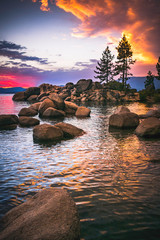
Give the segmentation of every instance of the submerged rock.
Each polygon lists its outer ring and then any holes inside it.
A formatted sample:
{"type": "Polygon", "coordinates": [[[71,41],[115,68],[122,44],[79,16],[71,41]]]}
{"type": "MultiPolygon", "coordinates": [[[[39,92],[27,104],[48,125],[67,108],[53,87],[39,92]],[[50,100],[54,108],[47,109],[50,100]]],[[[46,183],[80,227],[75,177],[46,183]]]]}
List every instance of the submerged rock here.
{"type": "Polygon", "coordinates": [[[19,125],[23,127],[28,127],[38,125],[40,122],[38,119],[30,117],[22,116],[20,117],[19,118],[19,125]]]}
{"type": "Polygon", "coordinates": [[[58,141],[62,139],[63,139],[63,132],[60,128],[53,126],[49,124],[40,124],[42,125],[35,126],[33,130],[33,136],[34,140],[39,141],[58,141]]]}
{"type": "Polygon", "coordinates": [[[150,137],[159,136],[160,138],[160,121],[159,119],[154,117],[149,117],[151,118],[148,118],[142,121],[136,129],[135,131],[136,135],[143,137],[150,137]]]}
{"type": "Polygon", "coordinates": [[[34,196],[28,200],[24,203],[16,207],[11,210],[4,216],[2,220],[3,230],[0,235],[0,240],[11,240],[15,239],[20,240],[57,240],[80,240],[80,223],[76,206],[73,200],[67,191],[63,189],[50,188],[39,192],[34,196]]]}
{"type": "Polygon", "coordinates": [[[77,128],[77,127],[67,123],[61,122],[56,124],[53,126],[60,128],[63,132],[65,138],[72,138],[83,135],[84,134],[86,133],[82,130],[83,129],[77,128]]]}
{"type": "Polygon", "coordinates": [[[16,115],[12,114],[3,114],[1,115],[0,116],[0,130],[13,130],[17,128],[18,121],[18,117],[16,115]]]}

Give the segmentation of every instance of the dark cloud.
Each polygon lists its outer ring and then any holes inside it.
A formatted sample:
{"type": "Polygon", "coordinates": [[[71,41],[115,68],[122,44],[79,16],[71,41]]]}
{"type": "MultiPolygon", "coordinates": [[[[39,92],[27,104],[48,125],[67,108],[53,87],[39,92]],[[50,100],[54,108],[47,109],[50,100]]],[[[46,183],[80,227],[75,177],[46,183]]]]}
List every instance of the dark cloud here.
{"type": "Polygon", "coordinates": [[[35,57],[36,56],[31,56],[23,55],[27,52],[21,52],[22,49],[26,49],[26,48],[20,45],[15,44],[10,42],[4,41],[0,41],[0,56],[7,57],[8,57],[8,58],[13,60],[18,59],[22,61],[34,61],[38,62],[42,64],[48,64],[48,63],[47,59],[43,58],[35,57]],[[16,50],[18,51],[15,51],[16,50]]]}

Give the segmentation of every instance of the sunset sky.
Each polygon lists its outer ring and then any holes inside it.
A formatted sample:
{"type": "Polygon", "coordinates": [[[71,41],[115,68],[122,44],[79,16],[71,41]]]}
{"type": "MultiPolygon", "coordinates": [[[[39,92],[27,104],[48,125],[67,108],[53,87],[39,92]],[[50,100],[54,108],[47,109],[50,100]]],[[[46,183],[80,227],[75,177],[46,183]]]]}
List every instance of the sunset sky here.
{"type": "Polygon", "coordinates": [[[100,58],[107,45],[115,56],[115,61],[117,53],[116,48],[124,32],[132,46],[133,53],[133,58],[137,60],[131,71],[134,76],[146,76],[149,69],[156,75],[156,70],[155,66],[160,55],[160,7],[159,0],[77,0],[0,0],[0,42],[0,87],[14,87],[19,86],[23,87],[38,86],[42,83],[48,83],[61,85],[70,82],[76,82],[82,78],[92,78],[94,81],[94,70],[97,62],[100,58]]]}

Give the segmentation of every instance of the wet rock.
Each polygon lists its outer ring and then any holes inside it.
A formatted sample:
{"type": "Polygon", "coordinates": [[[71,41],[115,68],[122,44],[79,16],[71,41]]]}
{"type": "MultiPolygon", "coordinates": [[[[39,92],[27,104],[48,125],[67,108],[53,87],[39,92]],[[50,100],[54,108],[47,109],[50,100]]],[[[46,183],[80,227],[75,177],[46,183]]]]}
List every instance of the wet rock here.
{"type": "Polygon", "coordinates": [[[150,117],[142,121],[136,129],[135,131],[136,135],[143,137],[150,137],[159,136],[160,138],[160,120],[158,118],[152,117],[150,117]]]}
{"type": "Polygon", "coordinates": [[[47,97],[51,100],[52,100],[55,105],[57,109],[62,110],[64,109],[65,103],[64,105],[64,101],[58,94],[54,93],[52,93],[47,97]]]}
{"type": "Polygon", "coordinates": [[[75,114],[76,111],[78,107],[78,105],[69,101],[64,101],[65,105],[65,107],[64,111],[68,114],[75,114]]]}
{"type": "Polygon", "coordinates": [[[16,115],[12,114],[2,114],[4,115],[0,115],[0,130],[13,130],[17,128],[18,121],[18,117],[16,115]]]}
{"type": "Polygon", "coordinates": [[[77,128],[77,127],[67,123],[61,122],[56,124],[53,126],[60,128],[63,132],[65,138],[72,138],[83,135],[84,134],[86,133],[82,130],[83,129],[77,128]]]}
{"type": "Polygon", "coordinates": [[[12,98],[13,101],[25,101],[27,97],[26,98],[25,92],[18,92],[14,94],[12,98]]]}
{"type": "Polygon", "coordinates": [[[56,107],[52,100],[48,99],[46,99],[40,104],[39,109],[39,115],[42,116],[44,112],[47,108],[51,107],[55,108],[56,107]]]}
{"type": "Polygon", "coordinates": [[[84,91],[89,90],[92,86],[92,80],[91,79],[85,80],[87,79],[82,79],[80,80],[79,80],[75,86],[77,90],[77,92],[82,93],[84,91]]]}
{"type": "Polygon", "coordinates": [[[50,188],[39,192],[34,196],[26,201],[26,202],[16,207],[11,210],[4,216],[2,220],[3,230],[0,235],[1,240],[11,240],[15,239],[18,240],[55,240],[80,240],[80,223],[76,206],[73,200],[67,191],[63,189],[50,188]]]}
{"type": "Polygon", "coordinates": [[[79,106],[75,114],[77,118],[78,117],[89,117],[90,115],[91,110],[90,109],[83,106],[80,107],[79,106]]]}
{"type": "Polygon", "coordinates": [[[35,126],[33,130],[33,136],[34,140],[41,141],[58,141],[62,139],[63,137],[63,131],[59,128],[49,124],[40,124],[42,125],[35,126]]]}
{"type": "Polygon", "coordinates": [[[51,107],[48,108],[44,111],[42,116],[44,117],[55,118],[64,117],[65,116],[65,112],[61,110],[56,109],[51,107]]]}
{"type": "Polygon", "coordinates": [[[32,108],[28,107],[30,108],[22,108],[18,114],[20,116],[33,116],[37,115],[38,112],[32,108]]]}
{"type": "Polygon", "coordinates": [[[134,128],[138,126],[139,122],[139,116],[137,114],[130,112],[130,110],[126,108],[124,108],[123,106],[119,108],[115,111],[115,113],[109,117],[109,126],[113,127],[122,128],[134,128]]]}
{"type": "Polygon", "coordinates": [[[39,124],[40,122],[38,119],[30,117],[21,116],[20,118],[19,116],[19,125],[23,127],[29,127],[34,126],[39,124]]]}

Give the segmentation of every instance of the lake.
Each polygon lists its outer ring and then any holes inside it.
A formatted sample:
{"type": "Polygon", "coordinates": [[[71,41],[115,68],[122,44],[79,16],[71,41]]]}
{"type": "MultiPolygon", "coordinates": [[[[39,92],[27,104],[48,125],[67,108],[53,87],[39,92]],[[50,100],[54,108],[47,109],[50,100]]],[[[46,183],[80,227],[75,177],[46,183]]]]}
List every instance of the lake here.
{"type": "MultiPolygon", "coordinates": [[[[91,117],[86,119],[78,119],[75,117],[64,118],[64,122],[72,124],[83,129],[87,133],[80,137],[55,144],[57,145],[41,144],[33,143],[33,128],[25,128],[17,127],[17,129],[10,131],[4,130],[0,132],[0,218],[10,209],[25,201],[41,189],[52,187],[66,188],[74,199],[78,208],[81,224],[81,240],[136,240],[160,240],[160,139],[143,139],[139,138],[134,134],[134,130],[115,130],[110,131],[108,125],[109,116],[115,111],[117,105],[98,105],[90,104],[91,113],[91,117]]],[[[27,102],[13,102],[10,94],[0,95],[0,114],[17,114],[22,107],[28,106],[27,102]]],[[[146,113],[153,106],[140,103],[125,104],[133,112],[140,114],[146,113]]],[[[54,124],[60,120],[48,120],[49,123],[54,124]]],[[[47,122],[41,119],[41,123],[47,122]]]]}

